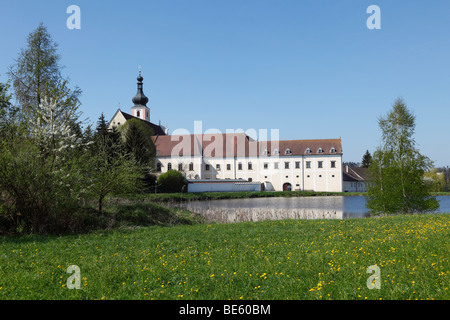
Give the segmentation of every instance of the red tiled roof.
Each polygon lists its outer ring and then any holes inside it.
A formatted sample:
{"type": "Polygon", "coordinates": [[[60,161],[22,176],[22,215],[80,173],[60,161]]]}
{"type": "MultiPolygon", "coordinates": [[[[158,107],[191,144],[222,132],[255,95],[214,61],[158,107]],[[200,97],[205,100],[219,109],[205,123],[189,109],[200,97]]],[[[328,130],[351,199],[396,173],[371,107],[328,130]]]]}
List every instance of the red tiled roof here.
{"type": "Polygon", "coordinates": [[[262,141],[256,141],[252,139],[244,133],[219,133],[215,134],[201,134],[154,136],[153,139],[159,156],[199,156],[203,154],[204,157],[218,158],[229,157],[272,156],[274,155],[287,156],[308,155],[307,151],[308,147],[310,151],[309,155],[324,154],[322,155],[342,154],[341,139],[298,140],[262,141]],[[288,148],[290,153],[285,153],[288,148]],[[321,147],[322,153],[318,152],[321,147]],[[335,153],[331,152],[334,147],[335,153]]]}

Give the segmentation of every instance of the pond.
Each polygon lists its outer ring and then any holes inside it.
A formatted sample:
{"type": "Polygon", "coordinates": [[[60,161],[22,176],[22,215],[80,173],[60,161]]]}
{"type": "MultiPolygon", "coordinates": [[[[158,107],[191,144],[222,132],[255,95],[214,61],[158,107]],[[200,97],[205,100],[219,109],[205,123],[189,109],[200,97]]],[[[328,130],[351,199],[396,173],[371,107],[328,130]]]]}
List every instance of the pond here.
{"type": "MultiPolygon", "coordinates": [[[[288,219],[340,219],[369,217],[370,215],[366,206],[366,198],[363,196],[316,196],[312,197],[282,197],[260,198],[235,199],[202,201],[194,201],[180,204],[181,206],[193,212],[199,213],[208,220],[216,222],[222,222],[226,223],[233,222],[288,219]]],[[[437,213],[450,213],[450,196],[437,196],[436,199],[440,202],[440,207],[437,213]]]]}

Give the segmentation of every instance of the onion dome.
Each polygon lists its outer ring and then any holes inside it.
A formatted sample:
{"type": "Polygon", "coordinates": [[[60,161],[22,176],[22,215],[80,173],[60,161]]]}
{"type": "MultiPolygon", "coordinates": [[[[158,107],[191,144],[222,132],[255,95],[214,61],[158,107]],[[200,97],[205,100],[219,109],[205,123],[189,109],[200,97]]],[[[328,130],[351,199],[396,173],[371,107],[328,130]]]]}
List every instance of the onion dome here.
{"type": "Polygon", "coordinates": [[[132,102],[133,102],[135,106],[146,106],[149,100],[145,95],[143,92],[143,77],[141,76],[141,72],[139,68],[139,75],[137,78],[138,83],[137,84],[137,91],[136,95],[132,98],[132,102]]]}

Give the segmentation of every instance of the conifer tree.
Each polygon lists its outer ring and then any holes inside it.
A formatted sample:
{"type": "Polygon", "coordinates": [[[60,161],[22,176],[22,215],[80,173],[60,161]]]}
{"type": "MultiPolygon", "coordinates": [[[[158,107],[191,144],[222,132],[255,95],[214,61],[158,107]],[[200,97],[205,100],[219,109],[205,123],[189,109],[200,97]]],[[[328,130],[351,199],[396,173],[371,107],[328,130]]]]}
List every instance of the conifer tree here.
{"type": "Polygon", "coordinates": [[[366,152],[363,156],[362,162],[361,163],[361,167],[365,168],[369,168],[370,165],[372,160],[372,157],[369,151],[367,149],[366,152]]]}
{"type": "Polygon", "coordinates": [[[67,79],[62,78],[61,71],[63,67],[60,63],[61,58],[57,51],[58,45],[54,42],[45,25],[41,22],[38,27],[27,36],[27,46],[20,51],[19,55],[14,64],[9,67],[8,75],[15,91],[15,96],[25,118],[34,118],[39,105],[44,97],[50,98],[51,92],[55,95],[54,90],[58,88],[63,83],[66,90],[64,92],[64,98],[60,91],[57,95],[60,97],[60,103],[67,104],[77,104],[82,91],[77,87],[73,90],[66,89],[67,79]]]}

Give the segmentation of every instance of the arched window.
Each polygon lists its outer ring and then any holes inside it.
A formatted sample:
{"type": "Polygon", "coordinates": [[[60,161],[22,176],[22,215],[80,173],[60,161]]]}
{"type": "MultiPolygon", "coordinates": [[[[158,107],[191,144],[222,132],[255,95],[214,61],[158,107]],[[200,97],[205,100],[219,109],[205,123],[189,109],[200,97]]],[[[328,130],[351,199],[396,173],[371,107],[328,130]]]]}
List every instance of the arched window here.
{"type": "Polygon", "coordinates": [[[318,151],[318,153],[323,153],[323,149],[321,148],[319,148],[318,151]]]}
{"type": "Polygon", "coordinates": [[[140,117],[140,111],[138,110],[136,114],[137,117],[140,117]]]}
{"type": "Polygon", "coordinates": [[[330,151],[332,153],[336,153],[336,150],[333,146],[330,151]]]}
{"type": "Polygon", "coordinates": [[[189,163],[189,171],[193,171],[194,169],[194,165],[191,161],[191,163],[189,163]]]}
{"type": "Polygon", "coordinates": [[[288,147],[285,151],[285,153],[286,155],[291,154],[291,151],[288,147]]]}
{"type": "Polygon", "coordinates": [[[305,152],[307,153],[305,154],[310,154],[311,151],[310,148],[307,148],[305,152]]]}
{"type": "Polygon", "coordinates": [[[156,165],[156,168],[157,172],[161,172],[161,164],[159,161],[156,165]]]}
{"type": "Polygon", "coordinates": [[[184,164],[180,163],[178,165],[178,171],[182,171],[183,169],[183,165],[184,164]]]}
{"type": "Polygon", "coordinates": [[[172,168],[172,164],[169,162],[167,166],[168,170],[171,170],[172,168]]]}

